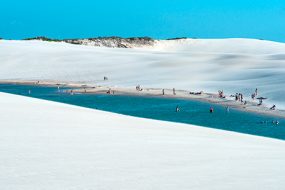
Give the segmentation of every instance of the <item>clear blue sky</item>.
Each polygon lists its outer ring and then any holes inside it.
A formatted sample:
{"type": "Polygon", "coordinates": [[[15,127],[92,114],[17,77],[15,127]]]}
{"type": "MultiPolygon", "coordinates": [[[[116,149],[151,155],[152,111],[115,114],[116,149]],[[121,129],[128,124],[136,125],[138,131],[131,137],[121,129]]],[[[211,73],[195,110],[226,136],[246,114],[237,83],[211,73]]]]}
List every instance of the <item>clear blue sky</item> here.
{"type": "Polygon", "coordinates": [[[0,37],[8,39],[20,39],[28,37],[41,36],[47,36],[53,38],[76,38],[104,36],[120,36],[124,37],[139,36],[148,36],[156,38],[186,37],[209,38],[224,38],[235,37],[258,38],[285,42],[285,0],[140,0],[103,0],[101,1],[95,0],[1,0],[0,9],[0,37]]]}

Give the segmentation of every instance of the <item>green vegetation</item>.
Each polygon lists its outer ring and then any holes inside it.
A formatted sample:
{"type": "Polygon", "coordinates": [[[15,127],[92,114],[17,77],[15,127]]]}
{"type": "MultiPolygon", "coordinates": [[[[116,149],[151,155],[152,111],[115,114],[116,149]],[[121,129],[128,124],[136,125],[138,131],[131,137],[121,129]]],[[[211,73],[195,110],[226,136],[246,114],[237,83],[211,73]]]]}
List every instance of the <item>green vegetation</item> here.
{"type": "Polygon", "coordinates": [[[154,39],[153,39],[149,37],[134,37],[124,38],[116,36],[105,37],[89,38],[84,38],[64,39],[60,40],[56,39],[52,39],[44,36],[38,36],[40,37],[27,38],[23,40],[38,40],[50,42],[64,42],[72,44],[80,45],[85,44],[86,46],[86,40],[90,42],[91,43],[92,41],[94,45],[97,46],[115,47],[122,48],[128,48],[132,46],[133,45],[139,45],[137,46],[144,45],[151,45],[154,43],[154,39]]]}
{"type": "Polygon", "coordinates": [[[38,37],[28,38],[24,39],[25,40],[38,40],[52,42],[59,42],[63,40],[61,40],[48,38],[43,36],[38,37]]]}

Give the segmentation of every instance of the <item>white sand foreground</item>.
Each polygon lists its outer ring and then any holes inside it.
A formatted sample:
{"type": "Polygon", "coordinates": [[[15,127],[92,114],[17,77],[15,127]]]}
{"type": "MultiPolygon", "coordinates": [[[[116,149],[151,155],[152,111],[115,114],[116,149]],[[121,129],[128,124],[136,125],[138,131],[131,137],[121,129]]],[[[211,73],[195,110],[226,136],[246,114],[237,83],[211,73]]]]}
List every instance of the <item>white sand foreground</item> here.
{"type": "Polygon", "coordinates": [[[106,190],[115,189],[134,190],[161,189],[165,190],[214,189],[220,190],[225,189],[274,189],[279,190],[285,187],[285,141],[247,135],[189,125],[143,119],[94,110],[68,105],[9,94],[0,93],[0,189],[5,190],[84,190],[106,190]]]}

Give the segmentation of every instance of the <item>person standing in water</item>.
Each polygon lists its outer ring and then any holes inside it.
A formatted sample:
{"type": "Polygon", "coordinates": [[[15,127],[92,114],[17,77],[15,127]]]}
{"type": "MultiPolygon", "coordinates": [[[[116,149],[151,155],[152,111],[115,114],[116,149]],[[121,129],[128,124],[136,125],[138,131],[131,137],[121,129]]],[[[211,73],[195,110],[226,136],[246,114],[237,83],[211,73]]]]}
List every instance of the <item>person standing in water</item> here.
{"type": "Polygon", "coordinates": [[[230,107],[228,105],[226,108],[227,113],[231,112],[230,111],[230,107]]]}
{"type": "Polygon", "coordinates": [[[210,113],[213,113],[214,112],[214,108],[212,107],[210,107],[210,113]]]}
{"type": "Polygon", "coordinates": [[[180,112],[180,109],[178,105],[176,107],[176,112],[180,112]]]}

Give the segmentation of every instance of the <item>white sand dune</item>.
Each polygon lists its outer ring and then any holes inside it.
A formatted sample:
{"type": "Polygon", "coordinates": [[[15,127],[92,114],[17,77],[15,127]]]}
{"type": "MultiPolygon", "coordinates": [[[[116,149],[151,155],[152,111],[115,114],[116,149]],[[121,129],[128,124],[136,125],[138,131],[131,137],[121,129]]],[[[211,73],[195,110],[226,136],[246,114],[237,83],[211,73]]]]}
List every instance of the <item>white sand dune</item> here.
{"type": "Polygon", "coordinates": [[[122,49],[73,45],[64,43],[60,43],[36,41],[0,41],[0,80],[7,79],[32,80],[48,80],[69,82],[71,81],[105,85],[122,86],[134,86],[140,84],[146,87],[154,87],[173,88],[197,91],[203,90],[209,92],[215,92],[222,89],[228,94],[233,94],[237,92],[243,92],[248,98],[257,86],[261,95],[269,98],[268,103],[270,105],[274,103],[280,108],[285,109],[285,103],[284,99],[285,89],[285,44],[281,43],[260,40],[246,39],[220,39],[214,40],[192,39],[181,39],[183,40],[157,41],[155,45],[150,47],[131,49],[122,49]],[[108,76],[110,80],[106,82],[103,81],[103,76],[108,76]]]}
{"type": "Polygon", "coordinates": [[[48,190],[83,189],[110,190],[115,189],[134,190],[160,189],[167,190],[174,189],[178,190],[213,189],[219,190],[228,189],[259,189],[281,190],[285,185],[285,141],[247,135],[188,125],[136,118],[47,101],[0,93],[0,172],[0,190],[48,190]]]}

